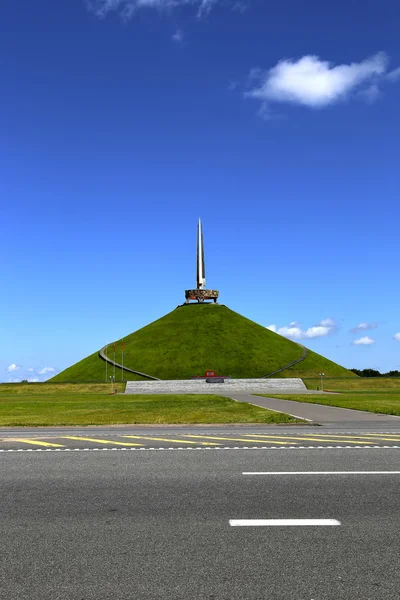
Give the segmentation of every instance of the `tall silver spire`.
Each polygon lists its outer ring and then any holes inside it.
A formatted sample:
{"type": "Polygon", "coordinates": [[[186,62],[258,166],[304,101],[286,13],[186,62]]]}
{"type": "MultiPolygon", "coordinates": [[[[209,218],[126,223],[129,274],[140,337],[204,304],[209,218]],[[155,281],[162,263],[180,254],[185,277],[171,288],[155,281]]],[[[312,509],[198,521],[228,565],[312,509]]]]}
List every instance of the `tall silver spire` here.
{"type": "Polygon", "coordinates": [[[186,304],[190,304],[190,300],[194,300],[200,303],[204,303],[205,300],[212,300],[215,304],[219,296],[218,290],[209,290],[205,289],[206,282],[205,273],[204,246],[202,223],[199,218],[197,228],[197,246],[196,267],[197,273],[196,289],[185,290],[185,294],[186,304]]]}
{"type": "Polygon", "coordinates": [[[197,289],[204,289],[206,284],[205,273],[204,248],[202,224],[199,217],[197,232],[197,289]]]}

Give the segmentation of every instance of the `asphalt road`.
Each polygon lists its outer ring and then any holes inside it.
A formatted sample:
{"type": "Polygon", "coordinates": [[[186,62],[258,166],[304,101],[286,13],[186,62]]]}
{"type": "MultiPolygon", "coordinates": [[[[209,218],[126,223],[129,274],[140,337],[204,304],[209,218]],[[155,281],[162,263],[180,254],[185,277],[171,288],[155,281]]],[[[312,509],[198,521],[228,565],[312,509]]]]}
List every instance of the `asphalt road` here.
{"type": "Polygon", "coordinates": [[[268,409],[286,413],[318,424],[351,423],[372,423],[377,425],[382,424],[394,424],[397,422],[400,426],[400,417],[386,414],[377,414],[364,411],[336,407],[319,404],[308,403],[289,400],[285,400],[269,397],[264,397],[247,394],[234,394],[236,395],[228,396],[241,402],[245,402],[268,409]]]}
{"type": "Polygon", "coordinates": [[[0,598],[6,600],[233,600],[394,600],[400,598],[400,545],[400,473],[355,474],[348,471],[400,471],[399,450],[392,448],[364,448],[345,449],[241,450],[150,451],[3,453],[0,457],[0,531],[2,546],[0,554],[0,598]],[[335,526],[234,527],[229,521],[238,519],[330,519],[340,522],[335,526]],[[298,475],[243,475],[248,472],[282,472],[298,471],[298,475]],[[336,474],[301,474],[332,471],[336,474]]]}
{"type": "Polygon", "coordinates": [[[349,429],[345,427],[333,429],[326,429],[322,427],[296,425],[283,427],[254,424],[237,426],[222,425],[184,426],[141,426],[133,425],[94,427],[4,428],[0,432],[0,453],[23,452],[52,452],[91,451],[120,449],[140,451],[144,449],[165,450],[242,448],[273,448],[290,449],[299,447],[310,448],[330,447],[334,448],[351,447],[389,447],[400,448],[400,428],[387,427],[383,429],[349,429]]]}

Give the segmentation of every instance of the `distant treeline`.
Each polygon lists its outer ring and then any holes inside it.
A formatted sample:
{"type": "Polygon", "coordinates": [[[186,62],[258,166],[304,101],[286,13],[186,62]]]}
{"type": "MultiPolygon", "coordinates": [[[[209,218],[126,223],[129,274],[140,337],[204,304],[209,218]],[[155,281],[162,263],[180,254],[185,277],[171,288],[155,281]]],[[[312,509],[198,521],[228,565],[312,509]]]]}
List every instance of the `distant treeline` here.
{"type": "Polygon", "coordinates": [[[396,370],[393,370],[386,373],[381,373],[377,370],[371,369],[365,369],[361,370],[357,369],[349,369],[357,375],[361,377],[400,377],[400,371],[396,370]]]}

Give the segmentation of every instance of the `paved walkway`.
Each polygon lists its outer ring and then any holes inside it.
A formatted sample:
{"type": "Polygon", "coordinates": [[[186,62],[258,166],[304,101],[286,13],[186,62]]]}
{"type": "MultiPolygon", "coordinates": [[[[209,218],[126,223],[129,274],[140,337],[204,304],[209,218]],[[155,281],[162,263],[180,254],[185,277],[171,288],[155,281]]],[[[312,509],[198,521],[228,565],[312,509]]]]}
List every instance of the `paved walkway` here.
{"type": "MultiPolygon", "coordinates": [[[[400,423],[400,417],[389,415],[384,415],[355,410],[301,402],[256,396],[247,394],[236,394],[228,397],[230,397],[241,402],[247,402],[260,407],[285,413],[314,422],[323,424],[328,423],[372,422],[378,423],[400,423]]],[[[221,394],[226,396],[229,394],[221,394]]]]}

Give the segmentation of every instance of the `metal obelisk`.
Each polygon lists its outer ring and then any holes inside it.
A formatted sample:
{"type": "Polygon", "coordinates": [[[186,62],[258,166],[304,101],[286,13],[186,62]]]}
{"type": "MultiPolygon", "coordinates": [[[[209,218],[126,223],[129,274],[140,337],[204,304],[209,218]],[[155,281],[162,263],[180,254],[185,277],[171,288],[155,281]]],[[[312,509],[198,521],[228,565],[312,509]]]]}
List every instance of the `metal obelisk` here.
{"type": "Polygon", "coordinates": [[[209,290],[205,289],[206,282],[205,271],[204,246],[202,222],[199,218],[197,229],[197,242],[196,265],[196,289],[185,290],[185,294],[186,304],[190,304],[190,300],[194,300],[200,303],[204,303],[205,300],[212,300],[216,304],[219,294],[218,290],[209,290]]]}
{"type": "Polygon", "coordinates": [[[202,225],[200,217],[198,222],[197,237],[197,289],[204,289],[206,281],[205,278],[205,272],[204,249],[204,245],[202,225]]]}

